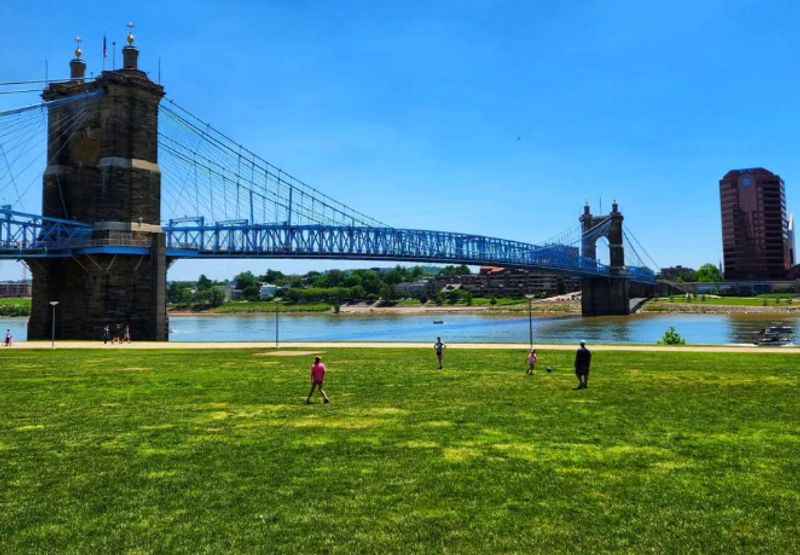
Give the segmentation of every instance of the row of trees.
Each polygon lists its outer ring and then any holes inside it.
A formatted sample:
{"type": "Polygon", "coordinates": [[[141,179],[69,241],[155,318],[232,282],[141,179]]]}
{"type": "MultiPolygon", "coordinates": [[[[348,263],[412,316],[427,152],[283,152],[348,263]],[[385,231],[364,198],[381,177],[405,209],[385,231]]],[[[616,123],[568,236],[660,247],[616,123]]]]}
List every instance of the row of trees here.
{"type": "Polygon", "coordinates": [[[224,289],[226,282],[215,282],[211,280],[204,275],[201,275],[196,283],[183,281],[176,281],[170,282],[167,291],[168,303],[180,306],[197,306],[214,307],[221,306],[225,300],[225,294],[224,289]]]}
{"type": "MultiPolygon", "coordinates": [[[[233,287],[241,291],[242,299],[252,301],[259,300],[261,284],[276,284],[282,291],[281,296],[290,302],[298,303],[321,302],[340,304],[345,301],[360,300],[374,301],[380,299],[390,302],[399,298],[396,288],[396,284],[428,278],[457,276],[471,273],[466,265],[439,268],[423,266],[405,267],[398,266],[387,270],[366,269],[314,271],[301,275],[292,275],[269,269],[263,274],[257,275],[249,271],[237,274],[233,279],[233,287]]],[[[202,274],[197,282],[171,282],[168,289],[168,302],[178,305],[195,305],[218,306],[224,302],[224,288],[229,282],[214,282],[202,274]]]]}
{"type": "Polygon", "coordinates": [[[331,270],[324,272],[311,271],[303,275],[288,275],[276,270],[268,270],[265,274],[257,276],[251,272],[240,273],[234,278],[235,288],[242,290],[242,297],[247,300],[258,300],[259,283],[270,283],[276,285],[284,290],[284,296],[291,302],[326,302],[334,304],[352,300],[376,300],[380,298],[390,302],[398,297],[395,286],[400,283],[417,281],[424,278],[468,274],[470,268],[463,266],[447,266],[440,269],[420,266],[408,267],[399,266],[387,270],[365,269],[343,270],[331,270]]]}
{"type": "Polygon", "coordinates": [[[718,267],[710,263],[702,265],[697,271],[691,268],[677,267],[673,273],[675,274],[674,279],[679,282],[702,282],[707,283],[723,281],[723,277],[718,267]]]}

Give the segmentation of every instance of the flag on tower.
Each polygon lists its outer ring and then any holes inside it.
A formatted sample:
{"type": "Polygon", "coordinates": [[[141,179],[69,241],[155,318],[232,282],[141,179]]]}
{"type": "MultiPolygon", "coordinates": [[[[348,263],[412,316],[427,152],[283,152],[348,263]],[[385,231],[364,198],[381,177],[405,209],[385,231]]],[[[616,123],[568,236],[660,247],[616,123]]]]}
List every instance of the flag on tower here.
{"type": "Polygon", "coordinates": [[[107,40],[105,35],[104,34],[102,48],[103,55],[103,59],[106,59],[107,57],[107,40]]]}

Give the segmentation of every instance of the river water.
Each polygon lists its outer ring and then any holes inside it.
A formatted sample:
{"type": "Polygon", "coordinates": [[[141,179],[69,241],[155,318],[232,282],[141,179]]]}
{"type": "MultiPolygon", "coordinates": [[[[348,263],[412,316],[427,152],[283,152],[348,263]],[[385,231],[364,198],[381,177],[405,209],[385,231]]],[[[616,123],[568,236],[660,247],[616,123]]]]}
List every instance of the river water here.
{"type": "MultiPolygon", "coordinates": [[[[302,315],[285,315],[280,315],[279,332],[281,341],[327,341],[432,342],[439,335],[447,342],[524,343],[528,341],[529,325],[527,316],[493,316],[478,314],[413,315],[384,315],[362,316],[324,314],[302,315]],[[438,319],[444,320],[444,324],[433,324],[438,319]]],[[[794,327],[796,335],[800,337],[800,315],[738,314],[734,315],[702,314],[643,314],[624,317],[605,317],[583,318],[576,316],[533,319],[534,341],[538,343],[574,343],[582,339],[592,343],[654,344],[671,325],[691,344],[732,344],[751,343],[759,329],[778,323],[794,327]]],[[[171,340],[175,342],[242,341],[275,341],[275,320],[272,314],[225,316],[174,316],[170,318],[171,340]]],[[[0,318],[0,329],[11,328],[16,340],[25,340],[26,318],[0,318]]]]}

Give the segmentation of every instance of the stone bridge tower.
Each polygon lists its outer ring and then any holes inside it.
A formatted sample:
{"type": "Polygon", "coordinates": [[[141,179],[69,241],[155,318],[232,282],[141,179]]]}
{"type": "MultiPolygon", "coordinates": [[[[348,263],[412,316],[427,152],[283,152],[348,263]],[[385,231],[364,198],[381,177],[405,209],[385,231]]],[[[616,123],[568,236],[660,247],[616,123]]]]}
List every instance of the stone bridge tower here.
{"type": "Polygon", "coordinates": [[[51,84],[42,95],[48,101],[93,92],[101,93],[99,98],[51,109],[48,122],[48,161],[43,180],[42,215],[83,222],[92,226],[91,236],[77,255],[70,258],[30,260],[33,279],[33,304],[27,332],[30,339],[50,338],[52,321],[51,301],[59,301],[55,314],[55,336],[61,339],[100,339],[105,325],[129,325],[133,340],[168,340],[168,324],[166,312],[166,274],[167,266],[164,234],[160,226],[161,178],[157,157],[158,107],[165,91],[138,68],[139,50],[135,47],[133,34],[129,32],[127,45],[123,50],[123,68],[104,72],[94,81],[84,81],[86,66],[79,47],[70,63],[71,78],[70,82],[51,84]],[[73,122],[72,132],[64,137],[65,121],[73,122]]]}
{"type": "MultiPolygon", "coordinates": [[[[609,244],[609,263],[612,276],[625,274],[625,267],[623,237],[623,216],[614,201],[611,213],[599,216],[591,214],[590,208],[587,203],[580,219],[582,231],[581,255],[596,261],[596,241],[601,237],[606,237],[609,244]]],[[[595,277],[582,279],[582,314],[586,316],[609,315],[626,315],[630,313],[630,281],[622,277],[595,277]]]]}

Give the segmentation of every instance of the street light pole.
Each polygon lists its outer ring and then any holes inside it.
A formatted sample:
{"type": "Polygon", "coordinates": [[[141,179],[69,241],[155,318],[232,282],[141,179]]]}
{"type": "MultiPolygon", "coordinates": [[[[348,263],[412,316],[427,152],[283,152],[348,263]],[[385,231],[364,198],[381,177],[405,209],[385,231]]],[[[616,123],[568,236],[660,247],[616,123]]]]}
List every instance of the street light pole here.
{"type": "Polygon", "coordinates": [[[532,305],[533,295],[529,294],[525,296],[528,300],[529,318],[529,347],[532,351],[533,345],[533,336],[532,313],[532,305]]]}
{"type": "Polygon", "coordinates": [[[50,301],[49,303],[52,307],[52,311],[51,334],[51,349],[54,349],[55,333],[56,319],[56,307],[59,303],[59,301],[50,301]]]}
{"type": "Polygon", "coordinates": [[[275,312],[275,347],[277,348],[279,345],[279,319],[278,304],[276,300],[274,300],[275,312]]]}

